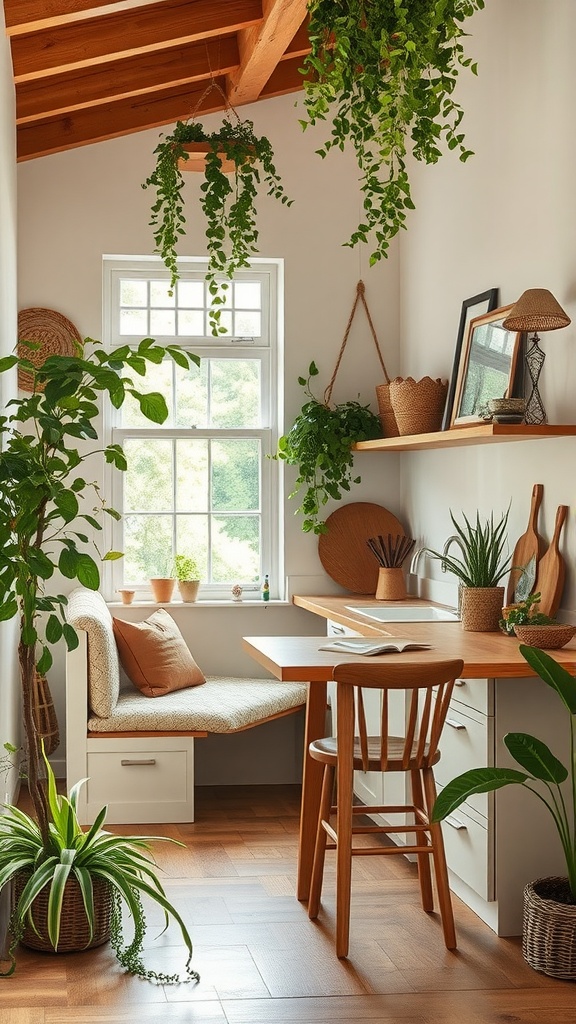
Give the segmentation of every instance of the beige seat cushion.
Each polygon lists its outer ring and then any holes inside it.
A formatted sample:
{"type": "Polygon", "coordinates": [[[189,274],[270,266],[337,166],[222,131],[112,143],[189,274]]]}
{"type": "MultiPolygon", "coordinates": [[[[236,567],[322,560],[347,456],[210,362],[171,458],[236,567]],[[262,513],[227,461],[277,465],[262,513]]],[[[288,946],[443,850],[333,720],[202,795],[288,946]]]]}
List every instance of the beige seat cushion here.
{"type": "Polygon", "coordinates": [[[93,714],[104,717],[110,716],[116,707],[120,686],[120,674],[118,654],[112,626],[112,616],[101,594],[84,588],[80,587],[73,590],[68,597],[66,616],[70,625],[86,631],[88,651],[88,696],[90,709],[93,714]]]}
{"type": "Polygon", "coordinates": [[[121,663],[130,680],[145,696],[154,698],[172,692],[205,683],[205,676],[195,661],[175,621],[167,611],[161,607],[144,621],[135,623],[113,618],[112,623],[121,663]]]}

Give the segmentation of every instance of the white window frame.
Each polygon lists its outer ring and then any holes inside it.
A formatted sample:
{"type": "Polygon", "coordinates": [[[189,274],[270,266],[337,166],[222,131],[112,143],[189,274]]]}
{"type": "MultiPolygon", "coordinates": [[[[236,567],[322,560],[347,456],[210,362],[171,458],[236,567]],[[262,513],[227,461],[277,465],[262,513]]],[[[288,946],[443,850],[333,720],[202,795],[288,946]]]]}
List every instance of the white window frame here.
{"type": "MultiPolygon", "coordinates": [[[[276,451],[283,415],[283,259],[252,259],[249,268],[237,272],[236,279],[258,279],[262,284],[262,334],[260,338],[188,337],[153,335],[159,344],[178,344],[202,357],[241,358],[253,355],[260,360],[262,377],[262,420],[259,428],[213,430],[202,428],[187,429],[170,427],[120,428],[118,414],[109,401],[104,403],[103,415],[105,436],[108,442],[121,443],[122,438],[147,436],[180,437],[258,437],[262,444],[261,471],[261,576],[270,575],[270,599],[284,600],[283,487],[283,478],[278,462],[268,457],[276,451]]],[[[119,285],[121,278],[165,280],[169,282],[170,276],[160,257],[103,255],[103,342],[108,350],[125,345],[137,345],[144,335],[132,336],[119,333],[119,285]]],[[[103,590],[109,600],[115,600],[122,583],[122,564],[118,561],[104,563],[102,575],[103,590]]],[[[107,465],[105,473],[105,493],[111,495],[110,504],[123,514],[123,474],[107,465]]],[[[189,277],[196,279],[207,272],[207,259],[198,257],[184,257],[179,260],[179,273],[182,281],[189,277]]],[[[201,584],[199,601],[231,601],[230,586],[201,584]]],[[[107,517],[105,541],[108,547],[121,550],[122,525],[107,517]]],[[[260,583],[243,584],[245,600],[260,600],[260,583]]],[[[136,591],[135,600],[151,600],[151,589],[147,586],[136,591]]]]}

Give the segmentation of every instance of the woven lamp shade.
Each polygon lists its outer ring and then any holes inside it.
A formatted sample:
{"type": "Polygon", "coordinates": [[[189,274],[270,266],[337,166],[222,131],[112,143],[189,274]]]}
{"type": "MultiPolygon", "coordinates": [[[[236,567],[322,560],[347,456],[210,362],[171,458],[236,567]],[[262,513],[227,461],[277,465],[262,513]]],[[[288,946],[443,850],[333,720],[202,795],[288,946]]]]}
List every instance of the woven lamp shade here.
{"type": "MultiPolygon", "coordinates": [[[[18,315],[18,356],[27,359],[38,369],[50,355],[74,356],[81,353],[83,341],[79,331],[71,321],[62,314],[50,309],[37,307],[21,310],[18,315]],[[32,349],[22,343],[27,341],[35,342],[39,347],[32,349]]],[[[18,371],[18,386],[20,390],[30,392],[34,391],[34,375],[21,367],[18,371]]],[[[43,386],[37,384],[37,390],[43,390],[43,386]]]]}
{"type": "Polygon", "coordinates": [[[568,326],[572,322],[549,290],[543,289],[530,289],[525,291],[514,305],[502,325],[506,329],[512,331],[550,331],[568,326]]]}

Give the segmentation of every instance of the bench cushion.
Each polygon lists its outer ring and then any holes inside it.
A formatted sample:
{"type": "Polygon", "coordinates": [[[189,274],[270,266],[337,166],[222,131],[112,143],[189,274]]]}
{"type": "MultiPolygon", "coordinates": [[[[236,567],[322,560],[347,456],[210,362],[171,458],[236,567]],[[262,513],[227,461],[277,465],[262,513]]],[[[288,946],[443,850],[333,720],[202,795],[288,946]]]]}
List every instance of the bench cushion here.
{"type": "Polygon", "coordinates": [[[73,627],[85,630],[87,634],[88,660],[88,692],[89,706],[92,713],[106,718],[111,715],[117,703],[120,686],[120,674],[117,648],[113,633],[111,614],[101,594],[78,586],[70,593],[66,612],[67,620],[73,627]]]}
{"type": "Polygon", "coordinates": [[[121,691],[115,707],[109,717],[90,716],[87,729],[92,732],[168,731],[226,733],[238,731],[256,724],[262,720],[305,704],[307,695],[307,684],[282,682],[257,678],[215,677],[207,676],[205,685],[162,695],[152,700],[139,693],[121,691]]]}

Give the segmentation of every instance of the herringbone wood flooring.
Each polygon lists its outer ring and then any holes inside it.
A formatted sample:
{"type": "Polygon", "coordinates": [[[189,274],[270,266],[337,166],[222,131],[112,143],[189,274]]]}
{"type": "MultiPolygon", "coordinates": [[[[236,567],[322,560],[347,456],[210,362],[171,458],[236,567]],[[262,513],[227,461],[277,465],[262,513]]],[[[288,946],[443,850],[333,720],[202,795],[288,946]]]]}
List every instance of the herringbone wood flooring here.
{"type": "MultiPolygon", "coordinates": [[[[454,897],[459,948],[452,954],[444,948],[438,914],[426,915],[420,908],[415,869],[402,858],[358,858],[354,859],[350,957],[338,962],[333,947],[334,906],[332,865],[327,866],[322,910],[317,922],[309,922],[305,908],[294,898],[299,801],[299,787],[260,787],[197,789],[196,821],[189,825],[113,827],[121,833],[165,834],[183,841],[185,848],[157,846],[157,858],[168,894],[187,920],[195,945],[195,966],[201,975],[200,983],[163,987],[124,975],[107,945],[86,953],[53,956],[20,949],[15,976],[0,980],[0,1023],[14,1024],[156,1024],[165,1017],[172,1024],[367,1024],[400,1022],[404,1024],[491,1024],[499,1021],[529,1024],[576,1024],[576,988],[532,971],[522,959],[519,940],[499,938],[454,897]]],[[[154,907],[148,915],[147,962],[154,969],[176,971],[183,963],[182,949],[175,928],[158,938],[163,921],[154,907]]]]}

